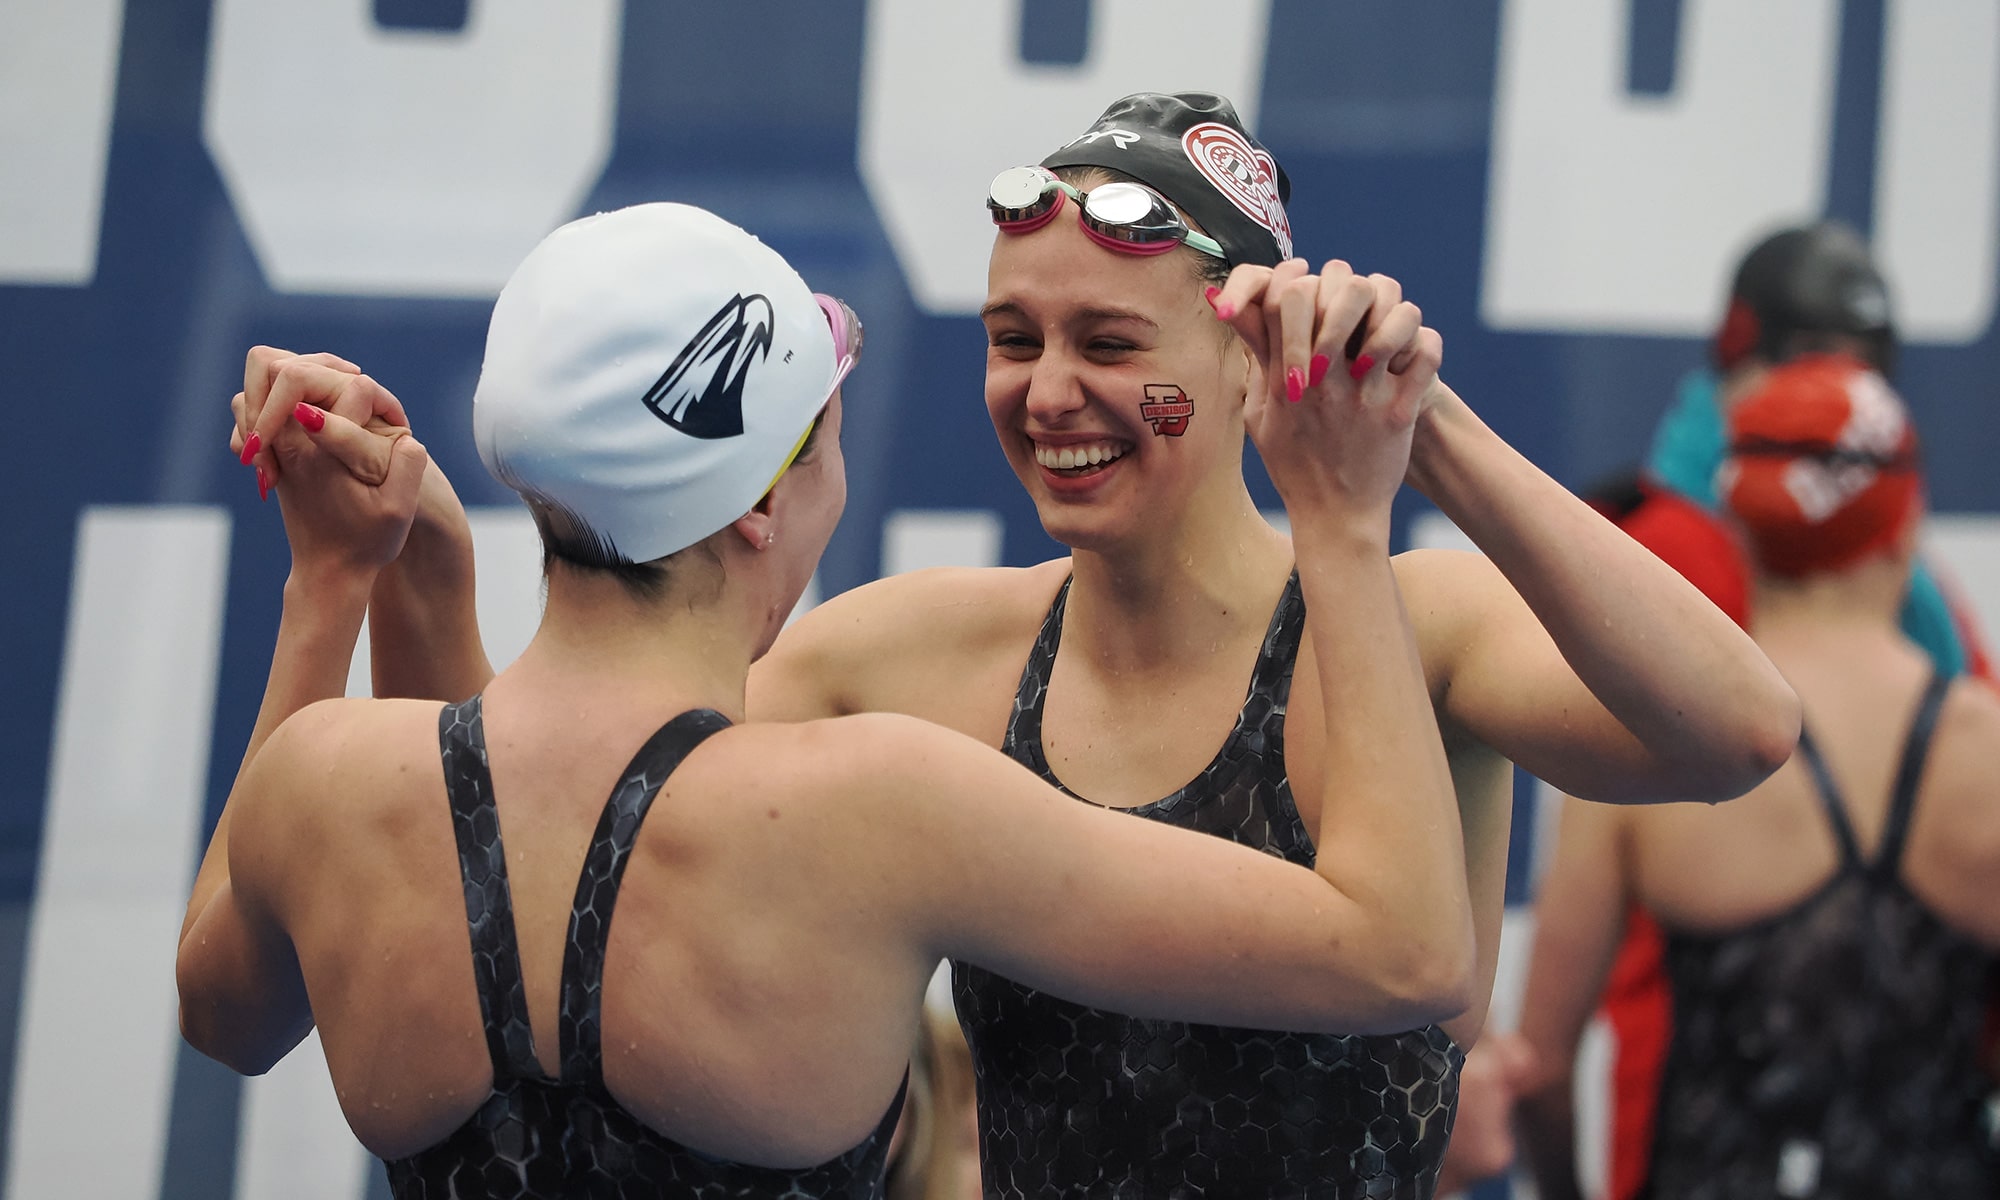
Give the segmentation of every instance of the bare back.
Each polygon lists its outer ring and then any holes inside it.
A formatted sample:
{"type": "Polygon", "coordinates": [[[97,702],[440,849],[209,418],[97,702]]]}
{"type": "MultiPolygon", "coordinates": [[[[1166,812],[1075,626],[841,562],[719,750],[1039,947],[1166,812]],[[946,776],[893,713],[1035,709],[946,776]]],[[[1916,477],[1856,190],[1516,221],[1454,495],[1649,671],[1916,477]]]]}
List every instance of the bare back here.
{"type": "MultiPolygon", "coordinates": [[[[726,729],[687,757],[655,799],[625,870],[603,971],[603,1076],[611,1095],[648,1127],[713,1155],[778,1167],[815,1163],[842,1153],[871,1133],[894,1098],[906,1065],[929,963],[867,930],[817,856],[798,847],[813,788],[803,782],[822,732],[777,727],[726,729]]],[[[358,1136],[375,1154],[394,1159],[430,1145],[457,1128],[485,1099],[494,1077],[484,1038],[452,820],[439,761],[438,705],[418,702],[348,702],[329,718],[335,746],[348,737],[377,747],[373,755],[293,764],[300,778],[325,781],[292,810],[316,813],[287,840],[279,912],[294,943],[342,1106],[358,1136]]],[[[487,699],[486,736],[535,1056],[546,1075],[557,1076],[559,981],[585,848],[623,767],[652,730],[652,719],[596,712],[599,721],[555,721],[496,682],[487,699]]]]}
{"type": "MultiPolygon", "coordinates": [[[[1710,933],[1739,928],[1788,911],[1828,883],[1842,857],[1820,787],[1801,756],[1738,802],[1718,807],[1666,806],[1622,813],[1629,832],[1635,895],[1671,928],[1710,933]]],[[[1885,633],[1844,641],[1829,637],[1810,650],[1771,649],[1772,658],[1797,688],[1805,708],[1807,729],[1836,786],[1862,858],[1872,859],[1880,849],[1895,779],[1930,665],[1917,648],[1885,633]]],[[[1991,787],[1986,754],[2000,728],[2000,704],[1983,684],[1967,682],[1954,686],[1942,705],[1900,864],[1900,878],[1938,917],[1989,946],[2000,945],[2000,904],[1994,903],[1991,881],[2000,874],[2000,791],[1991,787]]]]}

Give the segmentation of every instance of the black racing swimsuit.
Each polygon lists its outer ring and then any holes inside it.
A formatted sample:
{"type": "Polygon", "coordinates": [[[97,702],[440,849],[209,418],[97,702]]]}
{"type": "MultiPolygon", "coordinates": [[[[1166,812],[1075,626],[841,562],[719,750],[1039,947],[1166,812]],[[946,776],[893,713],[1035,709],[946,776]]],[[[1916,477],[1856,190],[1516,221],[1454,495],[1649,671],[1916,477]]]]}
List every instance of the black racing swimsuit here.
{"type": "Polygon", "coordinates": [[[882,1197],[886,1148],[903,1103],[901,1091],[872,1135],[837,1159],[800,1171],[762,1168],[707,1157],[652,1130],[626,1111],[604,1086],[600,1042],[601,987],[611,916],[625,865],[650,804],[668,776],[695,747],[730,723],[711,709],[686,712],[659,729],[639,751],[610,796],[590,843],[571,916],[560,989],[560,1079],[544,1076],[535,1056],[478,697],[441,710],[439,735],[467,908],[476,982],[495,1083],[490,1097],[447,1139],[387,1165],[391,1194],[399,1200],[557,1200],[561,1198],[653,1197],[809,1200],[882,1197]]]}
{"type": "Polygon", "coordinates": [[[1866,1199],[1990,1197],[2000,1195],[2000,1178],[1982,1126],[1984,1100],[1992,1086],[1977,1062],[1993,957],[1931,913],[1900,879],[1899,866],[1935,723],[1950,681],[1937,676],[1924,693],[1903,752],[1879,851],[1871,861],[1862,856],[1838,790],[1811,738],[1802,736],[1799,754],[1811,773],[1839,848],[1841,864],[1826,885],[1784,913],[1719,937],[1668,932],[1665,962],[1672,990],[1674,1033],[1666,1060],[1647,1195],[1657,1200],[1770,1200],[1773,1196],[1866,1199]]]}
{"type": "MultiPolygon", "coordinates": [[[[1133,1018],[1065,1002],[963,962],[953,964],[955,1002],[975,1056],[982,1170],[987,1197],[1080,1197],[1155,1200],[1189,1197],[1431,1198],[1455,1111],[1463,1053],[1436,1026],[1385,1037],[1288,1034],[1133,1018]]],[[[1188,785],[1132,815],[1213,834],[1310,867],[1317,854],[1292,799],[1283,759],[1283,722],[1305,609],[1294,574],[1274,614],[1235,727],[1212,762],[1188,785]]],[[[1023,674],[1003,749],[1057,787],[1041,745],[1043,703],[1060,638],[1068,584],[1053,604],[1023,674]]]]}

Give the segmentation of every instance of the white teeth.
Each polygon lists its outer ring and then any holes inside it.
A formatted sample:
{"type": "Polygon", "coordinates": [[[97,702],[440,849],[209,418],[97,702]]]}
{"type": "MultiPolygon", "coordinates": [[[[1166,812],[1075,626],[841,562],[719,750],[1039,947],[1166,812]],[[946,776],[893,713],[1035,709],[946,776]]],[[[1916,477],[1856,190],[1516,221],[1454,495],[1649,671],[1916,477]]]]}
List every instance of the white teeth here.
{"type": "Polygon", "coordinates": [[[1116,444],[1107,442],[1075,447],[1054,448],[1037,443],[1032,446],[1034,457],[1041,466],[1054,470],[1070,470],[1107,463],[1121,457],[1127,451],[1116,444]]]}

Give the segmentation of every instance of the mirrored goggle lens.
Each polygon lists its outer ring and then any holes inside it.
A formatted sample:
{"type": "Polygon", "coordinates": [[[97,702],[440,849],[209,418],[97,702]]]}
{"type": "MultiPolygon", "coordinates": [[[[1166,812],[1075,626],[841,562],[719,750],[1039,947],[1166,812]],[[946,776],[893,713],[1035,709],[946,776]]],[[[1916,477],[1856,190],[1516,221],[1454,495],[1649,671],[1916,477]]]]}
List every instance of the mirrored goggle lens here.
{"type": "Polygon", "coordinates": [[[1135,242],[1180,241],[1189,228],[1160,196],[1136,184],[1119,182],[1102,185],[1089,193],[1085,205],[1086,216],[1104,232],[1135,242]]]}
{"type": "Polygon", "coordinates": [[[1052,173],[1041,167],[1026,166],[1007,169],[995,177],[989,189],[988,206],[998,224],[1012,224],[1035,220],[1048,214],[1063,201],[1066,190],[1052,173]]]}

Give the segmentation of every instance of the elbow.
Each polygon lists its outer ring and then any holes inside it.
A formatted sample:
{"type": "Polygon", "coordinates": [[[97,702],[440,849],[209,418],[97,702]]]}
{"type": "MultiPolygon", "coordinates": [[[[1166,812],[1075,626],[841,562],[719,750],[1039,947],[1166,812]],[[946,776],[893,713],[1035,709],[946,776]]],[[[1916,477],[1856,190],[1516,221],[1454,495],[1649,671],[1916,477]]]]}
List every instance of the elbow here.
{"type": "Polygon", "coordinates": [[[1761,695],[1738,725],[1727,753],[1713,756],[1705,777],[1690,798],[1715,803],[1739,797],[1754,789],[1789,761],[1796,751],[1802,727],[1802,709],[1795,692],[1780,680],[1766,697],[1761,695]]]}
{"type": "Polygon", "coordinates": [[[1386,968],[1379,982],[1383,992],[1383,1010],[1368,1029],[1346,1031],[1378,1034],[1395,1033],[1449,1021],[1466,1013],[1475,1003],[1478,977],[1476,945],[1468,913],[1461,930],[1453,930],[1447,937],[1414,935],[1401,937],[1393,949],[1386,949],[1380,960],[1386,968]]]}
{"type": "Polygon", "coordinates": [[[192,1048],[241,1075],[255,1076],[267,1073],[283,1055],[283,1048],[272,1054],[269,1045],[258,1045],[260,1040],[251,1035],[256,1022],[218,997],[208,994],[199,975],[183,960],[176,969],[179,994],[178,1017],[181,1036],[192,1048]]]}
{"type": "Polygon", "coordinates": [[[229,1022],[218,1017],[216,1009],[211,1005],[205,1018],[200,1007],[189,1004],[184,996],[180,1008],[180,1025],[182,1037],[194,1049],[240,1075],[257,1076],[267,1073],[282,1058],[281,1054],[258,1053],[241,1039],[231,1039],[226,1032],[229,1022]]]}
{"type": "Polygon", "coordinates": [[[1777,684],[1772,700],[1764,707],[1754,735],[1753,753],[1757,770],[1756,782],[1761,782],[1788,762],[1796,751],[1802,732],[1802,705],[1796,693],[1782,681],[1777,684]]]}

